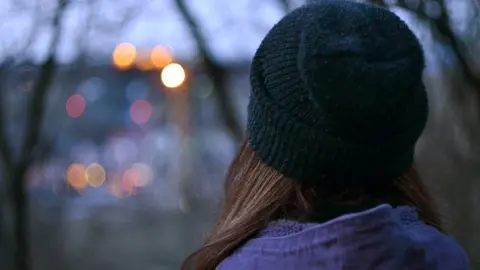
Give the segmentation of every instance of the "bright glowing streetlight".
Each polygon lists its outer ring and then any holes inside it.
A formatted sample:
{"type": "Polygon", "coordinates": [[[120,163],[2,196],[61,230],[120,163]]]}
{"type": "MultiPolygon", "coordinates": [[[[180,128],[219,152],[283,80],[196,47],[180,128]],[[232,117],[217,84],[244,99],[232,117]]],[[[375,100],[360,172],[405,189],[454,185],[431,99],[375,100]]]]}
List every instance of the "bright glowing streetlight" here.
{"type": "Polygon", "coordinates": [[[169,64],[162,70],[161,75],[161,80],[164,85],[169,88],[176,88],[183,84],[186,78],[186,74],[184,69],[180,64],[176,63],[173,63],[169,64]]]}

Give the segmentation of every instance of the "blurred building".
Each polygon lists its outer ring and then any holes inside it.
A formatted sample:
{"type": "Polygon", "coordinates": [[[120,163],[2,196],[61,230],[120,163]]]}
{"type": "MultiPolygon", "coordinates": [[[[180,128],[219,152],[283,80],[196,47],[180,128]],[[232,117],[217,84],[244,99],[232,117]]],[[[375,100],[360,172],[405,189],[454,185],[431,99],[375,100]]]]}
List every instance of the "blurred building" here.
{"type": "MultiPolygon", "coordinates": [[[[136,66],[126,69],[120,69],[108,63],[100,64],[90,64],[83,61],[59,67],[49,95],[42,140],[53,144],[42,165],[32,167],[30,171],[30,181],[33,200],[53,206],[67,202],[83,206],[118,203],[123,200],[149,202],[170,209],[178,209],[182,191],[197,201],[217,200],[223,174],[235,150],[235,143],[225,129],[213,87],[208,77],[188,64],[182,64],[187,76],[180,86],[169,88],[162,81],[161,70],[136,66]]],[[[10,122],[9,130],[12,144],[18,145],[22,136],[18,136],[24,128],[27,102],[26,95],[17,95],[31,91],[38,67],[30,63],[11,66],[7,86],[9,104],[16,105],[7,111],[10,122]]],[[[228,71],[229,90],[240,119],[244,119],[248,93],[248,63],[229,65],[228,71]]]]}

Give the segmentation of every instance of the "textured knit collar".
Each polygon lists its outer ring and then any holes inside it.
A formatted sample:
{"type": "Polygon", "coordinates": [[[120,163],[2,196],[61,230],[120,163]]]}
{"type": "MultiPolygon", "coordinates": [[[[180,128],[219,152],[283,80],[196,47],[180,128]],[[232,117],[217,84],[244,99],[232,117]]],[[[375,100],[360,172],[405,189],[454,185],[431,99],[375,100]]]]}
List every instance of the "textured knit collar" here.
{"type": "MultiPolygon", "coordinates": [[[[259,233],[257,237],[273,237],[286,236],[291,234],[298,233],[306,229],[319,225],[318,223],[308,222],[303,223],[285,219],[281,219],[270,223],[259,233]]],[[[399,206],[392,209],[391,214],[402,224],[407,225],[419,221],[418,213],[415,208],[408,206],[399,206]]],[[[341,216],[339,217],[328,222],[328,223],[335,224],[337,220],[340,221],[345,217],[341,216]]],[[[374,209],[387,207],[391,209],[391,205],[385,204],[374,208],[374,209]]]]}

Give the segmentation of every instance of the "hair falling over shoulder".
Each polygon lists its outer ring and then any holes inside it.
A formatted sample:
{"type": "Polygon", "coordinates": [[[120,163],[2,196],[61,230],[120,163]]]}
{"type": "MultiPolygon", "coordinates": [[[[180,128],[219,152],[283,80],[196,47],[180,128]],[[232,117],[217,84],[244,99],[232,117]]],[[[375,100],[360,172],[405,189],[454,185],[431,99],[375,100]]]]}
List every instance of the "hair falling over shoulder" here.
{"type": "MultiPolygon", "coordinates": [[[[214,270],[218,265],[222,261],[243,244],[262,229],[271,221],[285,217],[307,217],[315,211],[313,205],[318,205],[319,196],[315,190],[305,188],[296,182],[287,178],[261,161],[245,140],[240,147],[240,151],[234,159],[227,173],[224,197],[219,217],[203,246],[187,258],[182,266],[182,270],[214,270]]],[[[417,170],[413,167],[395,182],[394,189],[402,201],[406,204],[416,207],[422,220],[441,230],[440,218],[434,205],[433,200],[426,187],[420,179],[417,170]]]]}

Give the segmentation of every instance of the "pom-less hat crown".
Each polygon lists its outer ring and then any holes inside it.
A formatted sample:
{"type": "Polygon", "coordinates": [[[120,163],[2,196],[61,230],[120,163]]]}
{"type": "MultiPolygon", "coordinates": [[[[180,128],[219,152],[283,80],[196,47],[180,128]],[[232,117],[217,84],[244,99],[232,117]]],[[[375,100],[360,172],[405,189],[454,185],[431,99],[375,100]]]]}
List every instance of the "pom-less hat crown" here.
{"type": "Polygon", "coordinates": [[[415,144],[425,125],[428,112],[427,99],[422,78],[424,64],[423,51],[415,36],[404,22],[392,12],[377,6],[339,0],[324,0],[295,10],[286,16],[270,30],[255,54],[251,69],[251,93],[249,106],[247,131],[249,144],[262,160],[285,175],[303,182],[313,184],[362,184],[394,179],[404,173],[412,164],[415,144]]]}

